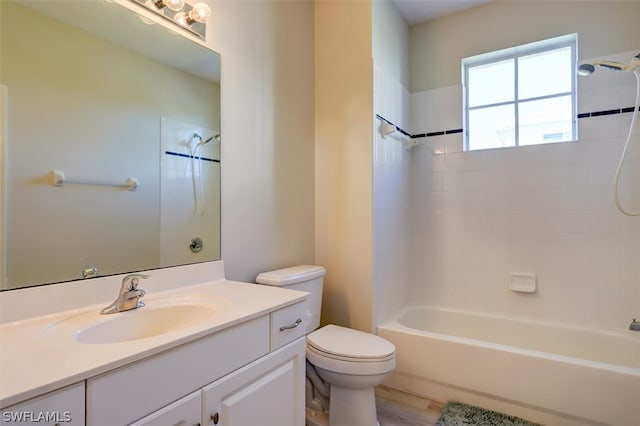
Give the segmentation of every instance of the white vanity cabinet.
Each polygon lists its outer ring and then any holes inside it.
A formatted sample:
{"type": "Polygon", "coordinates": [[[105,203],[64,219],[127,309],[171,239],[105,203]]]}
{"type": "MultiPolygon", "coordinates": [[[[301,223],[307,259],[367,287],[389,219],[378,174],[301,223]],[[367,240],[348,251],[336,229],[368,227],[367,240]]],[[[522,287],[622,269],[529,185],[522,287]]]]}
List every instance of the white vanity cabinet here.
{"type": "Polygon", "coordinates": [[[153,356],[86,380],[86,418],[88,426],[141,425],[181,426],[210,425],[244,426],[261,424],[267,426],[304,426],[305,366],[304,303],[299,302],[268,314],[233,326],[153,356]]]}
{"type": "Polygon", "coordinates": [[[84,381],[43,395],[11,406],[1,410],[0,425],[31,425],[35,424],[48,425],[67,425],[74,426],[85,425],[85,409],[84,398],[85,390],[84,381]]]}
{"type": "Polygon", "coordinates": [[[127,425],[165,406],[243,366],[269,353],[269,316],[265,315],[230,327],[210,335],[156,355],[94,377],[87,380],[86,397],[86,408],[87,426],[102,426],[127,425]]]}
{"type": "Polygon", "coordinates": [[[200,390],[194,392],[130,425],[133,426],[204,426],[208,425],[241,426],[255,425],[272,426],[302,426],[304,422],[304,378],[305,350],[304,339],[301,338],[214,382],[200,390]]]}
{"type": "MultiPolygon", "coordinates": [[[[54,337],[42,333],[69,319],[85,318],[86,324],[100,324],[125,318],[126,322],[139,325],[151,320],[135,311],[104,319],[91,309],[82,312],[66,311],[25,321],[0,324],[0,371],[2,378],[0,385],[0,425],[27,424],[110,426],[209,426],[213,425],[242,426],[304,426],[305,387],[305,332],[309,320],[306,312],[305,293],[225,280],[218,280],[177,291],[159,300],[170,300],[177,305],[196,299],[201,304],[220,301],[214,314],[190,327],[149,337],[92,343],[77,341],[75,331],[79,326],[74,323],[54,337]],[[19,342],[9,346],[5,342],[19,342]]],[[[150,299],[145,309],[160,308],[150,299]]]]}

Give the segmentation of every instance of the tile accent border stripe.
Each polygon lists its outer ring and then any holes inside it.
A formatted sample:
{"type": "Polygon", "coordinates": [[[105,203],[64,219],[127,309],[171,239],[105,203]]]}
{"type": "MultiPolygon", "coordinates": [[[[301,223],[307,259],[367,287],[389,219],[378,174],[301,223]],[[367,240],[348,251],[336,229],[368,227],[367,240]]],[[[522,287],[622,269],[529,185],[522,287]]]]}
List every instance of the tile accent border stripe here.
{"type": "Polygon", "coordinates": [[[376,118],[385,122],[395,127],[397,131],[408,137],[414,137],[406,131],[390,121],[391,120],[388,120],[378,114],[376,114],[376,118]]]}
{"type": "Polygon", "coordinates": [[[394,124],[394,123],[378,114],[376,114],[376,118],[396,127],[397,131],[413,139],[428,137],[438,136],[448,134],[462,133],[464,129],[454,129],[434,132],[417,134],[411,134],[394,124]]]}
{"type": "MultiPolygon", "coordinates": [[[[582,113],[578,114],[577,118],[579,119],[584,118],[619,114],[624,113],[629,113],[634,111],[634,107],[629,107],[625,108],[622,108],[606,110],[592,112],[582,113]]],[[[638,109],[640,112],[640,105],[638,109]]]]}
{"type": "Polygon", "coordinates": [[[463,128],[458,128],[460,129],[452,129],[440,131],[424,133],[412,135],[411,136],[412,139],[431,137],[446,135],[461,133],[463,132],[463,128]]]}
{"type": "MultiPolygon", "coordinates": [[[[453,134],[462,133],[465,129],[453,129],[424,133],[414,134],[410,134],[393,123],[376,113],[376,118],[384,121],[387,123],[396,127],[397,131],[413,139],[432,137],[453,134]]],[[[577,114],[577,119],[618,114],[629,113],[634,111],[634,107],[629,107],[625,108],[614,109],[582,113],[577,114]]],[[[640,105],[637,110],[640,111],[640,105]]]]}
{"type": "Polygon", "coordinates": [[[186,158],[192,158],[194,159],[206,161],[220,163],[220,160],[197,156],[193,156],[188,154],[179,153],[170,151],[165,151],[165,154],[175,156],[186,158]]]}

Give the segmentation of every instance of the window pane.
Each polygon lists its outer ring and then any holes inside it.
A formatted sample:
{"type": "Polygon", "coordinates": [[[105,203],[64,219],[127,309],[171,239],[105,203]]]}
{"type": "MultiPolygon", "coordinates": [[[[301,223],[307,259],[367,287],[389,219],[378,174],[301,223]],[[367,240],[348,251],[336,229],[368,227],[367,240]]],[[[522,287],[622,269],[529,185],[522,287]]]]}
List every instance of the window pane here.
{"type": "Polygon", "coordinates": [[[514,67],[515,59],[510,59],[503,61],[497,62],[485,65],[481,65],[468,68],[468,97],[469,107],[486,105],[514,100],[514,84],[515,72],[514,67]]]}
{"type": "Polygon", "coordinates": [[[518,96],[520,100],[529,98],[571,92],[572,88],[572,78],[573,68],[571,64],[571,47],[565,47],[558,49],[521,57],[519,58],[518,67],[518,96]]]}
{"type": "Polygon", "coordinates": [[[469,121],[468,125],[469,129],[468,150],[472,150],[512,146],[515,144],[515,127],[514,104],[471,110],[469,112],[469,121]]]}
{"type": "Polygon", "coordinates": [[[542,100],[525,102],[519,103],[519,145],[528,145],[573,140],[572,111],[571,96],[561,96],[542,100]]]}

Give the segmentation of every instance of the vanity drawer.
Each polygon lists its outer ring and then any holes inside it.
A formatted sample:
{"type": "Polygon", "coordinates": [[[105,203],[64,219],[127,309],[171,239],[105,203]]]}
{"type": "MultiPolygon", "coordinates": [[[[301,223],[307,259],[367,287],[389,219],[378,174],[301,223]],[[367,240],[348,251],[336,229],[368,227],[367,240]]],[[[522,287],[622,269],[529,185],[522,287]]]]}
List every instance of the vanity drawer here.
{"type": "Polygon", "coordinates": [[[306,312],[307,305],[304,300],[293,305],[291,305],[271,313],[270,350],[273,351],[298,338],[305,335],[305,331],[310,319],[306,312]]]}
{"type": "Polygon", "coordinates": [[[268,353],[269,349],[269,317],[265,315],[143,360],[87,380],[86,404],[87,416],[87,424],[94,426],[108,426],[129,424],[169,404],[268,353]]]}
{"type": "Polygon", "coordinates": [[[61,424],[74,426],[85,424],[84,381],[14,405],[1,410],[0,425],[29,425],[36,424],[48,425],[61,424]]]}
{"type": "Polygon", "coordinates": [[[196,426],[201,424],[202,397],[202,392],[199,390],[171,404],[132,424],[131,426],[165,426],[169,425],[192,426],[196,426]]]}

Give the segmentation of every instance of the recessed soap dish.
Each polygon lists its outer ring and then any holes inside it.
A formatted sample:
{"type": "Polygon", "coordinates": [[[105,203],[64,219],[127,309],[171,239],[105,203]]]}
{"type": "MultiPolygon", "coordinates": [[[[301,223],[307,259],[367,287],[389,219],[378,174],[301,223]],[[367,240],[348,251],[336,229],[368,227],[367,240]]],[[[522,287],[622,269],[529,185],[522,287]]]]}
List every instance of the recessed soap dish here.
{"type": "Polygon", "coordinates": [[[509,289],[516,292],[525,293],[532,293],[536,292],[537,288],[537,280],[535,274],[517,273],[510,273],[509,289]]]}

